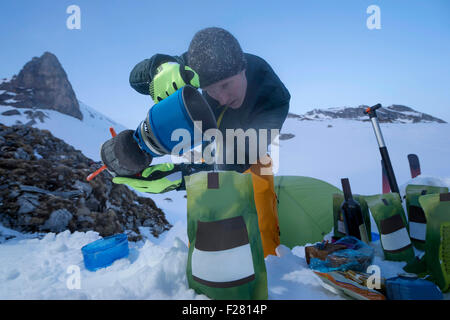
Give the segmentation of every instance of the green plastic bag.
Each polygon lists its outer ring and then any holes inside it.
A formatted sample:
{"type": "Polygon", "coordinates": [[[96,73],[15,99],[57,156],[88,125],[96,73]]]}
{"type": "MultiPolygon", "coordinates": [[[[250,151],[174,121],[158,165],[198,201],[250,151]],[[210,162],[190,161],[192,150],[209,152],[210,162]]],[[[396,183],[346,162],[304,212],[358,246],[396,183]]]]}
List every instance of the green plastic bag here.
{"type": "Polygon", "coordinates": [[[427,269],[431,272],[434,281],[438,284],[442,291],[447,291],[450,287],[450,193],[442,193],[419,196],[419,202],[423,209],[426,215],[427,223],[425,249],[425,257],[427,269]]]}
{"type": "Polygon", "coordinates": [[[226,299],[233,300],[268,299],[267,278],[262,243],[258,223],[258,217],[254,202],[252,179],[251,174],[242,174],[232,171],[225,172],[201,172],[185,177],[187,196],[188,231],[189,249],[187,267],[187,275],[189,286],[198,293],[204,294],[212,299],[226,299]]]}
{"type": "Polygon", "coordinates": [[[413,244],[416,248],[423,251],[425,250],[426,228],[426,217],[424,212],[422,208],[419,203],[419,197],[423,195],[429,194],[444,193],[448,192],[448,188],[444,187],[438,187],[426,185],[408,185],[406,188],[406,205],[408,216],[408,222],[410,237],[413,244]]]}
{"type": "MultiPolygon", "coordinates": [[[[334,225],[333,236],[336,238],[341,238],[346,236],[345,230],[344,221],[341,210],[341,206],[344,200],[343,194],[339,194],[335,193],[337,194],[333,194],[333,211],[334,225]]],[[[372,241],[371,230],[371,226],[370,215],[366,201],[363,195],[353,195],[353,199],[359,203],[361,208],[366,229],[369,241],[372,241]]]]}
{"type": "Polygon", "coordinates": [[[367,203],[378,228],[380,235],[380,240],[386,260],[411,262],[415,257],[414,250],[406,227],[407,225],[406,217],[404,212],[399,194],[395,193],[387,193],[371,196],[364,197],[367,203]]]}

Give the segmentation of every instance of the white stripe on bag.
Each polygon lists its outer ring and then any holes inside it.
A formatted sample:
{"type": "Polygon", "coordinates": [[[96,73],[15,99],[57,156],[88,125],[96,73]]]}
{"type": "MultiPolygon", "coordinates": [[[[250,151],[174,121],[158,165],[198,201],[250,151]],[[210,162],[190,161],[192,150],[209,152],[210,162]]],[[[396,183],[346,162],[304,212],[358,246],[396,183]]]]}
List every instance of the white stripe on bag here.
{"type": "Polygon", "coordinates": [[[344,222],[340,220],[338,220],[338,231],[344,234],[346,234],[344,222]]]}
{"type": "Polygon", "coordinates": [[[411,244],[410,238],[406,229],[407,228],[402,228],[398,230],[389,234],[381,234],[381,240],[383,248],[388,251],[393,251],[398,250],[407,246],[411,244]]]}
{"type": "Polygon", "coordinates": [[[216,251],[204,251],[194,248],[192,255],[192,275],[203,280],[214,282],[227,282],[239,280],[250,276],[254,274],[253,261],[251,252],[250,243],[242,246],[226,250],[216,251]]]}
{"type": "Polygon", "coordinates": [[[426,239],[426,225],[425,223],[409,222],[409,225],[411,238],[423,241],[427,240],[426,239]]]}

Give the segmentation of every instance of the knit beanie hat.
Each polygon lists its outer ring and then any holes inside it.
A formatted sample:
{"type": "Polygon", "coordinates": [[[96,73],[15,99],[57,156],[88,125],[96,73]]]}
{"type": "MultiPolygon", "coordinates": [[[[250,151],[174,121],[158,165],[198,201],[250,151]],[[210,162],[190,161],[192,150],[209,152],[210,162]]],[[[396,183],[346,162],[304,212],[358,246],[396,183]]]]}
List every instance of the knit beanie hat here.
{"type": "Polygon", "coordinates": [[[246,61],[242,50],[236,38],[230,33],[222,28],[214,27],[210,27],[199,31],[195,34],[189,46],[188,53],[188,65],[198,74],[200,82],[200,87],[203,88],[226,78],[236,75],[246,67],[246,61]]]}

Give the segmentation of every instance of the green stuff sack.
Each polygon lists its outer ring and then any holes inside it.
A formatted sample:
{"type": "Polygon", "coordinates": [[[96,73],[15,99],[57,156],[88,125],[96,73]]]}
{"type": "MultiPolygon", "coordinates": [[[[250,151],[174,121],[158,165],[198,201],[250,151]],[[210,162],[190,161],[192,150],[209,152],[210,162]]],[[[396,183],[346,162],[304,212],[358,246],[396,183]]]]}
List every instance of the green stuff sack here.
{"type": "MultiPolygon", "coordinates": [[[[344,200],[343,194],[339,194],[335,193],[337,194],[333,194],[333,209],[334,227],[333,234],[335,238],[341,238],[346,236],[345,230],[344,219],[341,210],[341,206],[344,200]]],[[[370,215],[368,207],[364,196],[359,195],[355,194],[357,195],[353,195],[353,199],[359,203],[360,205],[369,241],[372,241],[371,230],[371,226],[370,215]]]]}
{"type": "Polygon", "coordinates": [[[425,250],[425,256],[427,268],[431,272],[433,280],[438,284],[442,291],[449,291],[450,281],[450,193],[441,193],[437,194],[426,195],[419,197],[419,202],[424,210],[426,216],[427,222],[425,250]]]}
{"type": "Polygon", "coordinates": [[[413,244],[416,248],[423,251],[425,250],[426,228],[426,217],[424,212],[422,208],[419,203],[419,197],[423,195],[429,194],[444,193],[448,192],[448,188],[444,187],[439,187],[424,185],[408,185],[406,188],[406,205],[408,216],[408,221],[410,237],[413,244]]]}
{"type": "Polygon", "coordinates": [[[187,275],[189,286],[198,293],[204,294],[212,299],[246,300],[251,299],[268,299],[267,276],[261,238],[258,223],[258,217],[254,202],[252,178],[250,174],[242,174],[232,171],[225,172],[201,172],[185,177],[187,196],[187,209],[189,249],[187,267],[187,275]]]}
{"type": "Polygon", "coordinates": [[[378,228],[380,235],[380,240],[386,260],[397,261],[404,261],[408,262],[413,260],[415,256],[413,247],[406,227],[407,223],[405,214],[402,205],[400,197],[397,193],[388,193],[377,195],[364,197],[367,203],[378,228]]]}

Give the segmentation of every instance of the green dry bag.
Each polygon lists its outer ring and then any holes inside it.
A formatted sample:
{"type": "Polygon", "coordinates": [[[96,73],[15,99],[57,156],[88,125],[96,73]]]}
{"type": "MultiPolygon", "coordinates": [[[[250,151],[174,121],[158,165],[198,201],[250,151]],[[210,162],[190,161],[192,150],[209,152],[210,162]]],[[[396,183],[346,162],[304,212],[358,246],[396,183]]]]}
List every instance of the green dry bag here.
{"type": "Polygon", "coordinates": [[[399,194],[395,193],[388,193],[365,197],[371,213],[377,225],[380,235],[380,240],[386,260],[397,261],[412,261],[415,257],[414,250],[406,227],[407,223],[399,194]]]}
{"type": "Polygon", "coordinates": [[[254,202],[252,178],[250,174],[242,174],[232,171],[224,172],[201,172],[185,177],[187,196],[187,210],[189,249],[187,267],[187,277],[190,288],[213,299],[243,300],[248,299],[268,299],[267,278],[264,256],[258,223],[258,217],[254,202]]]}
{"type": "MultiPolygon", "coordinates": [[[[339,194],[335,193],[337,194],[333,194],[333,209],[334,227],[333,234],[335,238],[341,238],[346,236],[345,226],[344,223],[344,219],[342,215],[341,206],[344,200],[343,194],[339,194]]],[[[371,228],[370,215],[367,204],[363,196],[355,194],[357,195],[353,195],[353,199],[359,203],[360,205],[369,241],[372,241],[371,232],[371,228]]]]}
{"type": "Polygon", "coordinates": [[[419,202],[425,213],[427,221],[426,231],[425,252],[425,257],[427,268],[431,273],[434,281],[438,284],[442,291],[449,291],[450,283],[450,193],[442,193],[419,196],[419,202]]]}
{"type": "Polygon", "coordinates": [[[408,185],[406,188],[406,205],[408,216],[408,221],[410,237],[413,244],[416,248],[423,251],[425,250],[426,228],[426,217],[424,212],[422,208],[419,203],[419,197],[423,195],[440,193],[444,193],[448,192],[448,188],[444,187],[440,187],[424,185],[408,185]]]}

